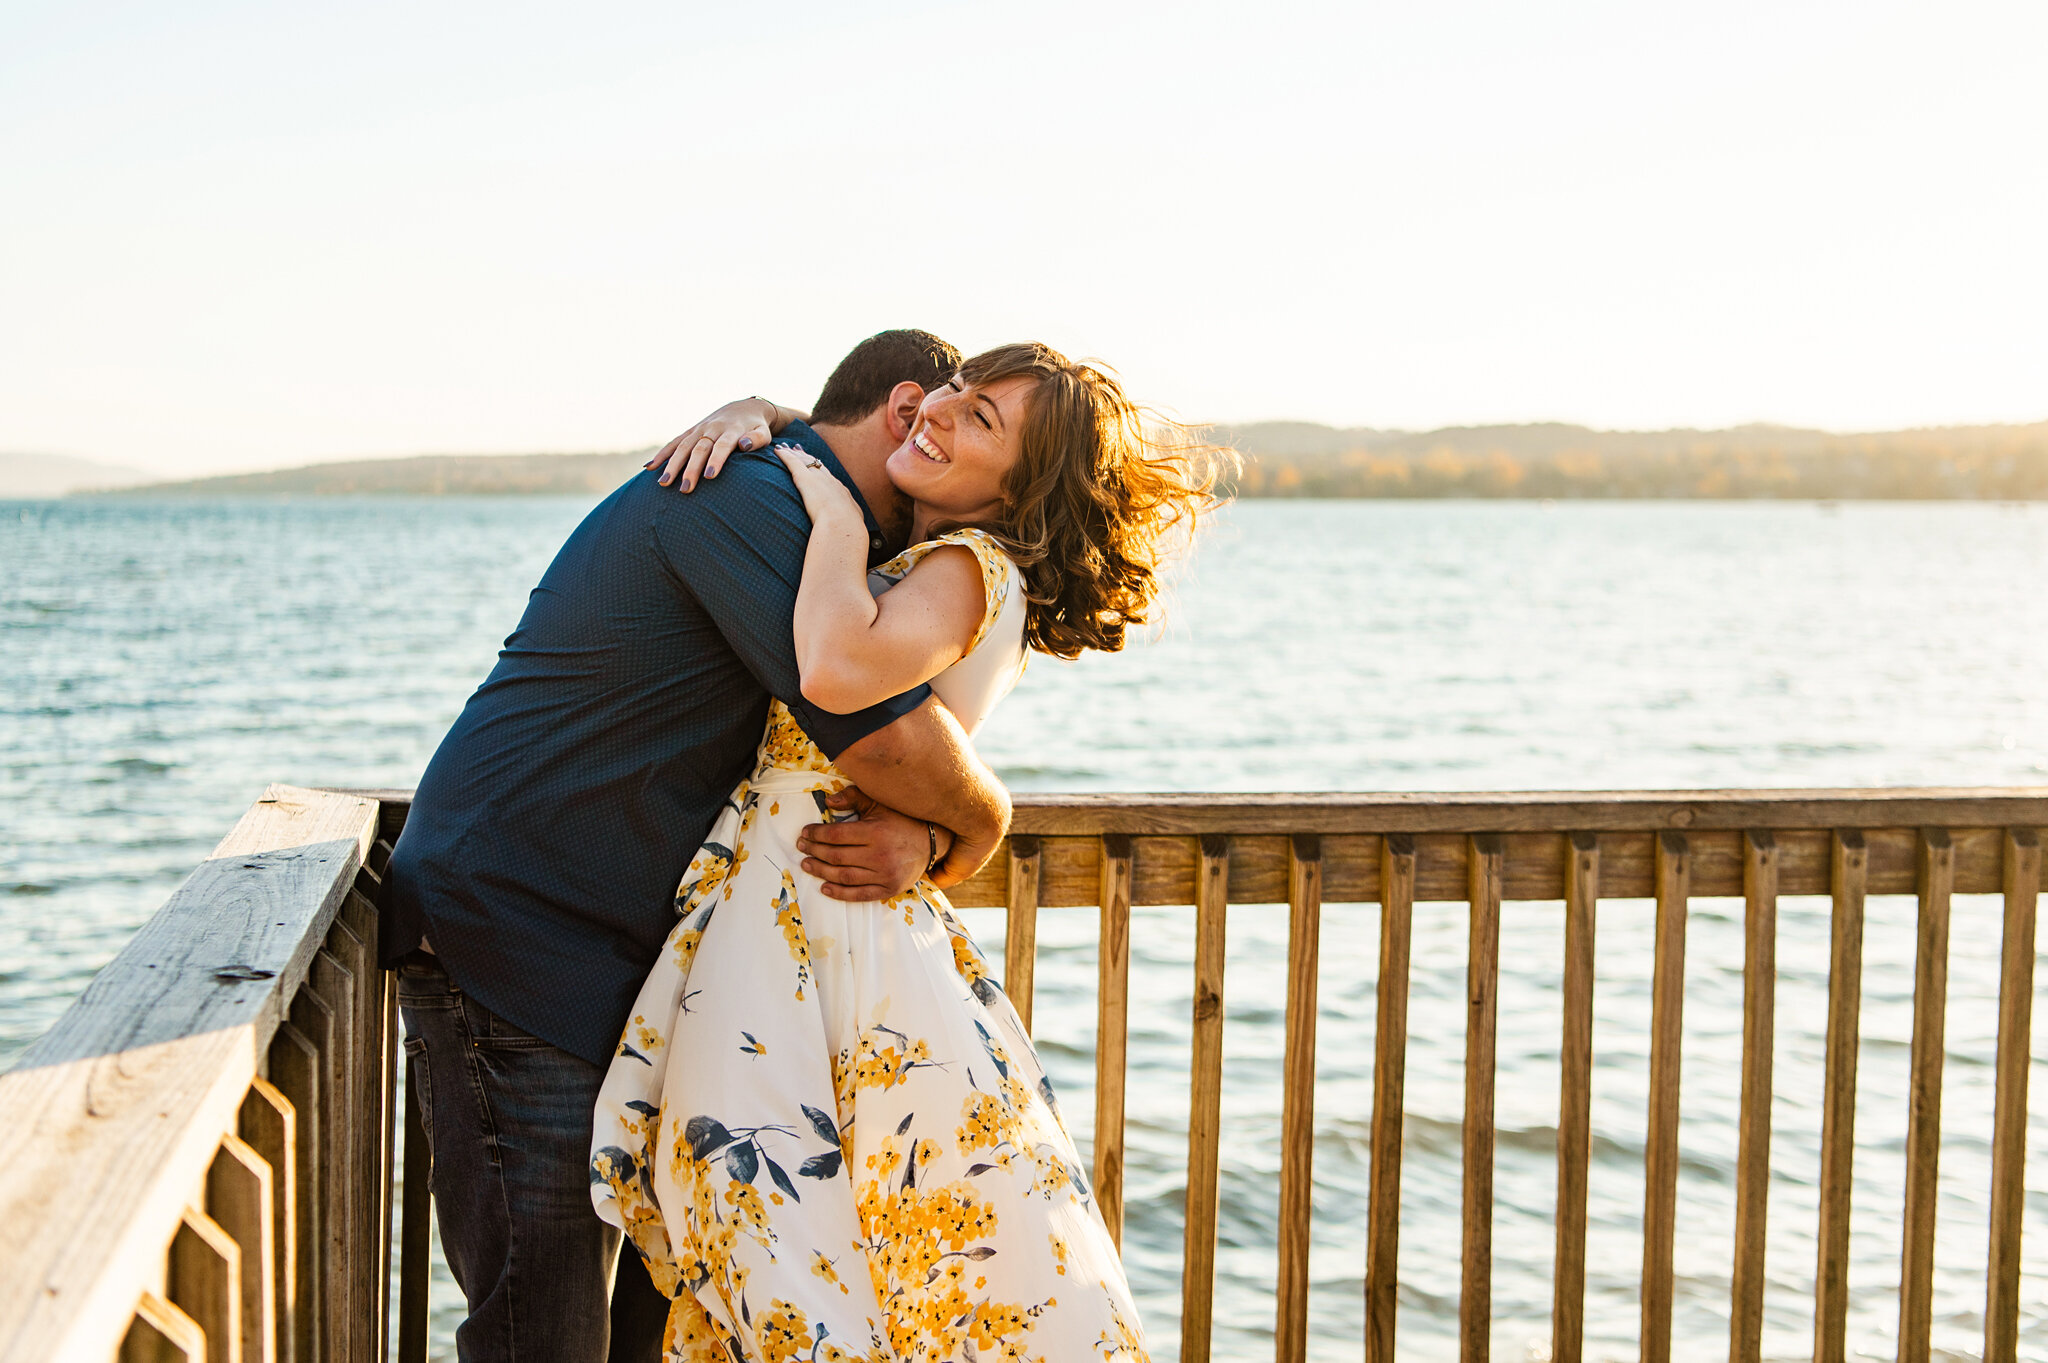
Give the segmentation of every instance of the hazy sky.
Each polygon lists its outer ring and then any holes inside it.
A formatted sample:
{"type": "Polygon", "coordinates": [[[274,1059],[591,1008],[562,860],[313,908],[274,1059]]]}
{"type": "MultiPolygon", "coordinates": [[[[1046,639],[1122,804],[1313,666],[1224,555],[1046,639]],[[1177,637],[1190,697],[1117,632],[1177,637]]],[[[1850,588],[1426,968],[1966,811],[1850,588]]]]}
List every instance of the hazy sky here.
{"type": "Polygon", "coordinates": [[[1297,418],[1392,427],[1557,418],[1613,427],[1776,421],[1847,429],[2048,417],[2048,4],[1603,2],[1208,3],[480,5],[5,2],[0,15],[0,450],[62,452],[186,473],[377,453],[627,448],[664,438],[718,399],[760,391],[803,404],[848,344],[885,325],[925,325],[970,350],[1025,336],[1112,361],[1139,394],[1193,419],[1297,418]]]}

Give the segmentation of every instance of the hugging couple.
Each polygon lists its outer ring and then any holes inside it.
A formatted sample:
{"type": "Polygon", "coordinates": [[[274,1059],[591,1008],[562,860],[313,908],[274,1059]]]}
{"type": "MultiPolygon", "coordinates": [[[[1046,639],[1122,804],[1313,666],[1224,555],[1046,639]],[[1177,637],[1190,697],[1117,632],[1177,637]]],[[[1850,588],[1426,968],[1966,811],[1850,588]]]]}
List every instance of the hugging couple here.
{"type": "Polygon", "coordinates": [[[1219,455],[1149,428],[1112,375],[1029,342],[967,358],[926,332],[890,331],[865,340],[836,368],[808,418],[756,398],[729,405],[678,438],[575,529],[533,592],[521,622],[427,767],[390,864],[382,942],[398,980],[409,1077],[428,1131],[441,1244],[470,1309],[456,1336],[463,1360],[673,1359],[693,1363],[1146,1359],[1127,1280],[1029,1036],[943,894],[988,859],[1007,827],[1010,800],[969,739],[1023,673],[1027,654],[1116,650],[1156,600],[1163,554],[1211,503],[1219,455]]]}

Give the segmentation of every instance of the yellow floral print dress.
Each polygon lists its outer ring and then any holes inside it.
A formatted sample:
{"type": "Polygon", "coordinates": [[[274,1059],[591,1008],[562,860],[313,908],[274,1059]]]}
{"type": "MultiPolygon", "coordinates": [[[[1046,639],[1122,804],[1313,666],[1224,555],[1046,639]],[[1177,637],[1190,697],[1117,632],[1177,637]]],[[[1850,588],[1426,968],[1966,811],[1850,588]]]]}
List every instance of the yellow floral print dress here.
{"type": "MultiPolygon", "coordinates": [[[[1146,1361],[1128,1283],[1037,1055],[978,948],[939,891],[926,882],[887,902],[845,903],[819,895],[794,845],[799,830],[824,818],[824,795],[847,784],[779,702],[773,704],[755,772],[736,788],[676,894],[677,924],[641,993],[598,1100],[591,1185],[598,1215],[627,1232],[672,1303],[665,1356],[680,1363],[913,1363],[1146,1361]]],[[[971,729],[1022,671],[1023,588],[1015,565],[984,535],[969,530],[916,546],[878,570],[882,590],[943,542],[968,547],[981,563],[989,605],[969,653],[933,685],[959,714],[947,681],[973,679],[962,720],[971,729]]]]}

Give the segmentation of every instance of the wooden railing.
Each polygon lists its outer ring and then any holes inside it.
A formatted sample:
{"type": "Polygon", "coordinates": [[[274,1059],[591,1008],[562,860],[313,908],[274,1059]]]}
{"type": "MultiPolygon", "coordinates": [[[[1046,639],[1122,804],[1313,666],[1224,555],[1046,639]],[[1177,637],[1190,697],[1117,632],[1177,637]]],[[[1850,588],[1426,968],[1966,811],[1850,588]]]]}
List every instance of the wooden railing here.
{"type": "Polygon", "coordinates": [[[275,785],[0,1083],[0,1361],[193,1359],[221,1363],[310,1363],[381,1358],[386,1324],[396,998],[376,960],[376,870],[388,855],[374,799],[275,785]]]}
{"type": "MultiPolygon", "coordinates": [[[[996,861],[952,896],[961,907],[1006,907],[1005,987],[1030,1025],[1039,909],[1093,905],[1101,918],[1093,1163],[1097,1196],[1114,1234],[1122,1230],[1132,907],[1191,904],[1196,928],[1180,1359],[1206,1363],[1211,1350],[1228,905],[1287,904],[1289,920],[1275,1358],[1298,1363],[1307,1356],[1319,930],[1325,903],[1381,904],[1364,1280],[1366,1358],[1393,1359],[1411,926],[1417,902],[1468,904],[1460,1357],[1486,1359],[1491,1325],[1495,1028],[1503,902],[1561,901],[1565,929],[1551,1358],[1574,1363],[1583,1355],[1591,1104],[1594,933],[1599,899],[1655,900],[1640,1336],[1644,1360],[1670,1357],[1687,901],[1702,895],[1744,899],[1744,993],[1730,1359],[1759,1358],[1770,1150],[1777,902],[1781,895],[1830,895],[1833,903],[1814,1303],[1814,1357],[1843,1361],[1865,895],[1916,894],[1918,917],[1898,1323],[1899,1359],[1928,1358],[1950,897],[2000,892],[2005,905],[1991,1162],[1984,1357],[2016,1359],[2035,913],[2048,789],[1409,796],[1026,796],[996,861]]],[[[321,792],[275,787],[0,1084],[0,1363],[109,1357],[355,1363],[381,1358],[388,1335],[394,1112],[393,990],[376,965],[376,879],[406,811],[407,791],[321,792]]],[[[407,1113],[398,1332],[403,1363],[425,1355],[427,1214],[423,1146],[407,1113]]]]}

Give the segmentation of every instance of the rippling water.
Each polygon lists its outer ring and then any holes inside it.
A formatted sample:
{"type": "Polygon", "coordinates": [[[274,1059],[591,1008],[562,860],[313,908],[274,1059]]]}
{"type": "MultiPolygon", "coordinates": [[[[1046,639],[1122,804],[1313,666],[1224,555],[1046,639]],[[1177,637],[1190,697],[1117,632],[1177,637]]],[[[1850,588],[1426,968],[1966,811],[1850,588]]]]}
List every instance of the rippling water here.
{"type": "MultiPolygon", "coordinates": [[[[1159,641],[1071,666],[1040,660],[983,735],[984,748],[1016,788],[1157,790],[1456,789],[2048,783],[2048,509],[1978,505],[1263,503],[1236,507],[1202,546],[1159,641]]],[[[519,614],[526,593],[588,499],[0,503],[0,1067],[52,1020],[268,782],[408,786],[519,614]]],[[[1556,905],[1508,905],[1503,922],[1494,1312],[1496,1356],[1542,1358],[1548,1333],[1562,937],[1556,905]]],[[[1230,918],[1217,1357],[1270,1357],[1285,913],[1234,905],[1230,918]]],[[[1465,925],[1461,905],[1416,909],[1400,1294],[1403,1352],[1433,1359],[1455,1347],[1465,925]]],[[[1676,1348],[1681,1358],[1725,1357],[1743,953],[1738,902],[1700,900],[1689,927],[1676,1348]]],[[[1635,1357],[1651,930],[1648,904],[1609,900],[1601,908],[1595,1011],[1594,1162],[1589,1240],[1588,1357],[1635,1357]]],[[[1359,1351],[1377,908],[1330,906],[1323,931],[1311,1353],[1353,1360],[1359,1351]]],[[[1193,924],[1184,910],[1150,909],[1134,930],[1127,1252],[1158,1357],[1171,1358],[1177,1327],[1193,924]]],[[[1962,1357],[1979,1350],[1999,922],[1995,901],[1959,897],[1952,936],[1935,1342],[1962,1357]]],[[[1911,901],[1877,897],[1868,909],[1850,1343],[1869,1356],[1892,1356],[1912,966],[1911,901]]],[[[1782,903],[1766,1355],[1808,1354],[1828,918],[1824,901],[1782,903]]],[[[1042,914],[1037,1016],[1049,1064],[1085,1146],[1093,1039],[1094,913],[1042,914]]],[[[2048,1198],[2029,1194],[2022,1354],[2048,1358],[2048,1198]]],[[[434,1314],[441,1353],[461,1306],[443,1275],[434,1314]]],[[[994,948],[1001,914],[969,915],[994,948]]],[[[2048,1129],[2037,1117],[2029,1144],[2038,1171],[2048,1129]]]]}

